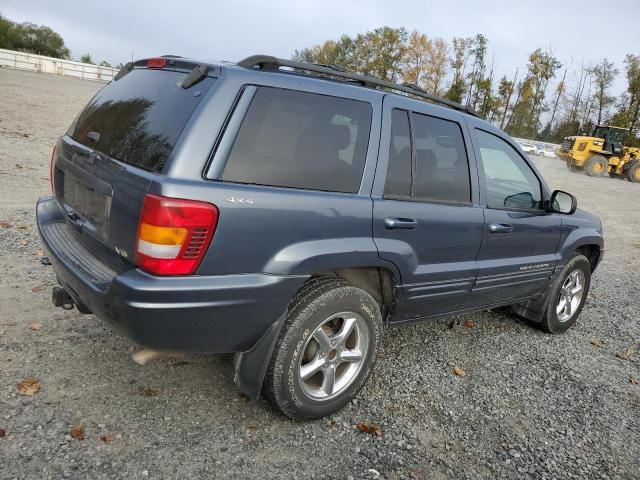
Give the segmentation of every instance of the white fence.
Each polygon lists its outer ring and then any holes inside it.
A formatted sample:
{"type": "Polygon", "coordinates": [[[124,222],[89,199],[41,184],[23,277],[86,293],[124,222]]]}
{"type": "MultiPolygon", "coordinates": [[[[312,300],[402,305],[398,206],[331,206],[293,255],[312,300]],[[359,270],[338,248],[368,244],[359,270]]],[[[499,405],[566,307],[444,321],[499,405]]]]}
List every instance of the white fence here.
{"type": "Polygon", "coordinates": [[[49,74],[70,76],[88,80],[107,82],[113,79],[118,69],[83,63],[10,50],[0,49],[0,66],[49,74]]]}
{"type": "Polygon", "coordinates": [[[521,144],[524,143],[538,145],[542,145],[555,148],[561,146],[558,144],[552,143],[536,140],[524,139],[520,138],[512,137],[515,141],[521,144]]]}

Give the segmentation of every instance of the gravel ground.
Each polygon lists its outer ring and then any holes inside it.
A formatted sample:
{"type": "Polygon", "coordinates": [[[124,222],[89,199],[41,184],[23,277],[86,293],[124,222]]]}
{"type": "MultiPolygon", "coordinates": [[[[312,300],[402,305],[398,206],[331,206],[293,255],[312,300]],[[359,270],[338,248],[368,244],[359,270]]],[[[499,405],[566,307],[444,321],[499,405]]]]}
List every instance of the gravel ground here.
{"type": "Polygon", "coordinates": [[[53,308],[49,297],[55,274],[40,262],[40,247],[34,225],[34,203],[38,196],[47,194],[50,146],[100,85],[85,81],[0,69],[0,303],[0,478],[177,478],[196,477],[243,478],[253,477],[310,478],[640,478],[640,310],[639,306],[640,228],[640,185],[617,179],[598,179],[567,171],[560,160],[535,158],[551,185],[575,192],[581,205],[602,217],[607,241],[606,258],[594,276],[591,293],[578,323],[565,335],[551,336],[536,331],[503,310],[468,315],[450,320],[385,331],[384,353],[372,378],[354,402],[330,419],[296,424],[276,413],[265,401],[247,402],[233,386],[230,356],[191,355],[154,361],[143,368],[129,359],[136,346],[93,317],[53,308]],[[27,377],[37,378],[41,390],[30,396],[21,395],[16,385],[27,377]],[[383,436],[362,433],[355,427],[359,421],[378,425],[383,436]],[[466,376],[454,376],[453,368],[464,369],[466,376]]]}

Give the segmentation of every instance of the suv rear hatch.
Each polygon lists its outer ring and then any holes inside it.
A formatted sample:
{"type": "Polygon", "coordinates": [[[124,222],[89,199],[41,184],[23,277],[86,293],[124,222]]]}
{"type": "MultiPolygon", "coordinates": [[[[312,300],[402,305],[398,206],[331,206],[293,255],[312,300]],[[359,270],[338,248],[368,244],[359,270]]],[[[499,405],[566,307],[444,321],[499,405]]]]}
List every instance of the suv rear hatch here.
{"type": "Polygon", "coordinates": [[[129,64],[90,101],[58,143],[52,159],[52,182],[55,196],[66,217],[67,227],[77,232],[79,238],[95,245],[96,240],[106,249],[116,253],[133,265],[138,223],[146,194],[150,184],[170,162],[173,150],[187,122],[215,79],[208,74],[207,67],[181,60],[161,57],[129,64]]]}

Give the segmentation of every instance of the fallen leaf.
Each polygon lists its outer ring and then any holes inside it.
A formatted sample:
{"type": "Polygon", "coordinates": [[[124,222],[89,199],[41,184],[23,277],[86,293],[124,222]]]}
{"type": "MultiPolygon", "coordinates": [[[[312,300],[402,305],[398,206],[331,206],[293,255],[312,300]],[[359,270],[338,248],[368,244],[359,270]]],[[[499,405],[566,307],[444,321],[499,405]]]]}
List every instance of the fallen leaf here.
{"type": "Polygon", "coordinates": [[[34,252],[36,256],[41,257],[45,256],[45,251],[43,250],[37,250],[34,252]]]}
{"type": "Polygon", "coordinates": [[[30,326],[30,329],[36,331],[40,330],[42,328],[42,324],[37,322],[36,323],[32,323],[30,326]]]}
{"type": "Polygon", "coordinates": [[[22,246],[26,246],[28,244],[28,240],[23,240],[19,242],[19,245],[22,246]]]}
{"type": "Polygon", "coordinates": [[[421,469],[420,469],[417,468],[410,471],[410,477],[415,480],[420,480],[424,478],[424,471],[421,469]]]}
{"type": "Polygon", "coordinates": [[[5,437],[6,435],[6,430],[2,428],[0,428],[0,438],[5,437]]]}
{"type": "Polygon", "coordinates": [[[592,339],[590,343],[594,346],[598,348],[602,348],[603,346],[602,342],[600,340],[594,339],[593,341],[592,339]]]}
{"type": "Polygon", "coordinates": [[[31,292],[37,292],[41,290],[48,285],[40,285],[33,288],[32,288],[31,292]]]}
{"type": "Polygon", "coordinates": [[[22,395],[27,396],[31,396],[38,393],[41,387],[40,382],[35,378],[31,377],[27,377],[19,383],[17,385],[18,392],[22,395]]]}
{"type": "Polygon", "coordinates": [[[337,424],[336,420],[331,420],[328,425],[331,429],[336,429],[337,425],[337,424]]]}
{"type": "Polygon", "coordinates": [[[247,428],[248,431],[253,432],[257,431],[257,426],[255,425],[248,425],[247,428]]]}
{"type": "Polygon", "coordinates": [[[156,396],[161,392],[157,389],[149,387],[145,387],[143,393],[145,396],[152,397],[156,396]]]}
{"type": "Polygon", "coordinates": [[[384,358],[385,358],[385,354],[384,351],[378,351],[376,355],[378,359],[379,358],[381,359],[384,358]]]}
{"type": "Polygon", "coordinates": [[[629,383],[636,385],[640,384],[640,381],[638,379],[631,377],[629,379],[629,383]]]}
{"type": "Polygon", "coordinates": [[[469,319],[465,321],[464,324],[465,327],[470,329],[474,327],[474,321],[470,319],[469,319]]]}
{"type": "Polygon", "coordinates": [[[114,438],[113,435],[109,434],[101,434],[99,437],[102,442],[108,443],[112,442],[114,438]]]}
{"type": "Polygon", "coordinates": [[[630,346],[626,351],[617,353],[616,354],[615,356],[624,360],[629,360],[635,355],[637,347],[635,346],[630,346]]]}
{"type": "Polygon", "coordinates": [[[380,427],[374,424],[363,422],[359,422],[355,425],[360,432],[371,434],[379,437],[383,437],[383,433],[380,427]]]}
{"type": "Polygon", "coordinates": [[[28,231],[32,229],[32,227],[27,225],[21,225],[15,228],[18,230],[24,231],[28,231]]]}
{"type": "Polygon", "coordinates": [[[69,434],[73,439],[78,440],[84,440],[85,436],[85,431],[83,426],[75,426],[77,427],[73,427],[70,431],[69,434]]]}
{"type": "Polygon", "coordinates": [[[9,223],[5,222],[0,222],[0,227],[5,229],[13,227],[13,225],[9,223]]]}
{"type": "Polygon", "coordinates": [[[465,370],[459,367],[455,367],[453,370],[453,373],[457,376],[462,377],[466,375],[466,374],[465,370]]]}

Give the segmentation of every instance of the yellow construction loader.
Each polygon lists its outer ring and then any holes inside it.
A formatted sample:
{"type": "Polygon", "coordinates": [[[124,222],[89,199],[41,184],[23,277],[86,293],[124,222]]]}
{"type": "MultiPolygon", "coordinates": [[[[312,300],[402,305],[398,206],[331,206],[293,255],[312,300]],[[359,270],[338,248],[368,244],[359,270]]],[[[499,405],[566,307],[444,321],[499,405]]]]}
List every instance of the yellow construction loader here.
{"type": "Polygon", "coordinates": [[[640,182],[640,148],[623,146],[623,138],[629,129],[599,125],[594,128],[591,136],[577,136],[565,137],[560,147],[555,150],[556,155],[567,162],[568,168],[578,167],[583,169],[588,176],[603,176],[608,173],[612,177],[619,175],[625,176],[630,182],[640,182]]]}

